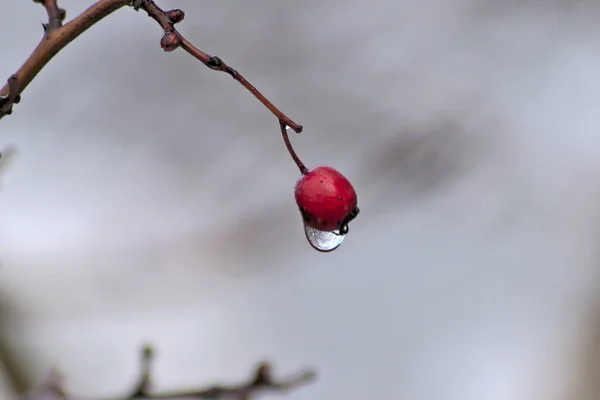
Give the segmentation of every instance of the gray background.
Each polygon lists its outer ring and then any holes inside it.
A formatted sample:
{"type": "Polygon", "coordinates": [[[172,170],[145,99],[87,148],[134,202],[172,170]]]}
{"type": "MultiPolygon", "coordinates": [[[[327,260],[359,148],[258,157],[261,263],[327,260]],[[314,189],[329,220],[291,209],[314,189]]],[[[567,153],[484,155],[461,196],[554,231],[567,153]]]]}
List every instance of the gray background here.
{"type": "MultiPolygon", "coordinates": [[[[39,382],[53,365],[62,370],[73,392],[99,396],[128,391],[137,373],[137,350],[144,340],[157,345],[157,389],[244,378],[255,361],[267,357],[283,373],[314,365],[321,375],[318,383],[289,395],[289,399],[595,400],[598,287],[600,192],[600,73],[600,6],[594,1],[378,0],[367,2],[334,0],[160,1],[160,6],[183,8],[187,16],[179,28],[194,44],[233,65],[294,120],[305,125],[305,133],[291,138],[306,165],[330,164],[343,172],[357,188],[361,213],[342,248],[328,255],[318,254],[306,244],[292,194],[298,171],[284,149],[276,119],[228,75],[210,71],[182,51],[163,53],[159,46],[160,28],[154,21],[128,7],[107,18],[69,46],[48,65],[23,95],[23,100],[0,126],[0,148],[16,148],[16,155],[0,176],[0,336],[5,360],[21,370],[28,383],[39,382]]],[[[30,1],[7,0],[9,15],[0,25],[3,40],[0,75],[7,77],[23,62],[40,38],[44,9],[30,1]]],[[[87,7],[90,1],[61,0],[71,17],[87,7]]]]}

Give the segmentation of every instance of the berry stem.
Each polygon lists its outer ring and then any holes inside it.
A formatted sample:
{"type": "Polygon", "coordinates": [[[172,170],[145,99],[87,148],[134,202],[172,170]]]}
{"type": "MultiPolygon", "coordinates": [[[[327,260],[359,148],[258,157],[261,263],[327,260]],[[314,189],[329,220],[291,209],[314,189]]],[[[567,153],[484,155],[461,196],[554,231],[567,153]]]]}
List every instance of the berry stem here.
{"type": "Polygon", "coordinates": [[[308,173],[308,169],[306,167],[299,158],[290,142],[287,130],[287,126],[288,126],[284,120],[280,119],[280,126],[283,138],[288,151],[290,155],[298,167],[302,175],[306,175],[308,173]]]}

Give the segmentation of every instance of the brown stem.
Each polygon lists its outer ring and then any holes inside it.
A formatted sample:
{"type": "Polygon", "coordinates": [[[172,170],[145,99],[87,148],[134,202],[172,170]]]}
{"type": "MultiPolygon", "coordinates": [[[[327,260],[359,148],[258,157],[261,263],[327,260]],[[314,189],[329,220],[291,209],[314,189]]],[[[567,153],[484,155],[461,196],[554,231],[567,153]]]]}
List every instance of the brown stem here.
{"type": "Polygon", "coordinates": [[[279,119],[285,121],[285,124],[298,133],[302,132],[303,127],[289,118],[274,105],[259,91],[238,72],[234,69],[226,64],[222,59],[216,56],[211,56],[197,48],[192,44],[175,29],[174,23],[169,14],[156,5],[153,0],[139,0],[138,7],[144,9],[150,17],[157,21],[166,32],[171,32],[177,35],[180,41],[181,48],[200,61],[209,68],[216,71],[226,72],[242,85],[249,91],[279,119]]]}
{"type": "MultiPolygon", "coordinates": [[[[11,113],[14,100],[31,82],[46,64],[64,47],[97,22],[118,9],[126,5],[133,5],[136,10],[143,9],[148,15],[159,23],[165,32],[174,34],[179,41],[179,45],[191,55],[213,70],[225,72],[229,74],[249,91],[279,119],[296,132],[300,133],[303,128],[288,117],[275,106],[237,71],[226,64],[219,57],[211,56],[195,47],[174,28],[174,24],[183,19],[183,12],[179,10],[164,11],[151,0],[99,0],[81,14],[62,27],[60,22],[64,15],[64,10],[58,9],[57,0],[33,0],[41,3],[45,6],[49,16],[49,22],[46,29],[46,35],[34,50],[32,54],[14,75],[19,92],[9,94],[9,81],[0,90],[0,118],[11,113]]],[[[172,41],[165,44],[172,46],[172,41]]]]}
{"type": "Polygon", "coordinates": [[[290,155],[300,170],[302,175],[306,175],[308,172],[308,170],[301,160],[300,160],[291,143],[288,135],[286,127],[286,123],[284,120],[280,120],[280,126],[282,135],[287,149],[290,155]]]}

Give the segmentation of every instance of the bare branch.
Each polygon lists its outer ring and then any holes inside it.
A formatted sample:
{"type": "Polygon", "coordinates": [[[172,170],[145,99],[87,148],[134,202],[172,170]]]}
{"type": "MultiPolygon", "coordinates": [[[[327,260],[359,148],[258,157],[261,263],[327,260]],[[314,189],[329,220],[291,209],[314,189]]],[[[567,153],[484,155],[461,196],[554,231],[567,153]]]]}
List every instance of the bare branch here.
{"type": "MultiPolygon", "coordinates": [[[[246,400],[265,393],[284,393],[313,381],[317,377],[313,371],[303,371],[285,379],[274,379],[269,364],[262,362],[257,366],[253,375],[247,382],[235,385],[214,385],[206,388],[158,393],[150,392],[151,367],[153,352],[151,347],[145,346],[142,351],[141,360],[141,370],[139,382],[130,395],[111,399],[109,400],[167,400],[184,399],[207,400],[246,400]]],[[[89,398],[78,396],[69,396],[63,386],[61,376],[54,372],[52,378],[47,381],[42,389],[26,396],[25,400],[46,400],[50,398],[58,400],[85,400],[89,398]]]]}
{"type": "MultiPolygon", "coordinates": [[[[18,103],[19,96],[49,61],[61,50],[81,34],[97,22],[118,9],[131,3],[131,0],[99,0],[78,16],[66,24],[57,28],[48,30],[31,55],[25,62],[0,90],[0,119],[6,115],[10,115],[12,109],[12,105],[18,103]],[[13,87],[19,88],[15,93],[13,87]]],[[[56,0],[52,2],[56,6],[56,0]]],[[[44,1],[44,5],[49,4],[44,1]]]]}
{"type": "Polygon", "coordinates": [[[194,46],[175,29],[174,24],[182,21],[184,17],[183,11],[177,9],[165,12],[151,0],[100,0],[62,27],[60,22],[66,13],[58,7],[57,0],[33,0],[44,4],[49,16],[49,23],[44,25],[47,33],[27,60],[15,74],[11,77],[13,84],[18,90],[12,90],[10,79],[0,90],[0,118],[11,113],[13,104],[17,103],[18,97],[47,63],[64,47],[97,22],[123,6],[132,5],[135,10],[142,9],[162,27],[164,32],[161,41],[161,47],[166,51],[172,51],[180,47],[211,69],[228,73],[249,91],[283,123],[299,134],[303,130],[302,126],[296,123],[284,114],[238,72],[216,56],[210,56],[194,46]]]}

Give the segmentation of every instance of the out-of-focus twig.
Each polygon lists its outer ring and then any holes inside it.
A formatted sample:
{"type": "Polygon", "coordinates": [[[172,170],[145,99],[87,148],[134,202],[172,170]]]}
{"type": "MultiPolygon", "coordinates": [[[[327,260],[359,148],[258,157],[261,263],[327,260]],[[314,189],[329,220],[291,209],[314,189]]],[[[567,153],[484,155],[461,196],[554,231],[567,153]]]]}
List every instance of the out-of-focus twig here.
{"type": "MultiPolygon", "coordinates": [[[[259,363],[250,379],[244,383],[232,385],[214,385],[203,388],[165,392],[151,392],[151,367],[153,356],[153,351],[151,347],[145,346],[142,351],[141,360],[141,369],[140,378],[133,391],[128,395],[110,399],[108,400],[166,400],[185,399],[208,400],[249,400],[260,394],[271,393],[284,393],[297,388],[311,382],[316,378],[316,374],[310,370],[302,371],[286,378],[277,379],[273,377],[270,365],[264,362],[259,363]]],[[[22,400],[91,400],[87,397],[69,395],[65,389],[60,376],[55,371],[52,377],[39,389],[25,396],[22,400]]]]}

